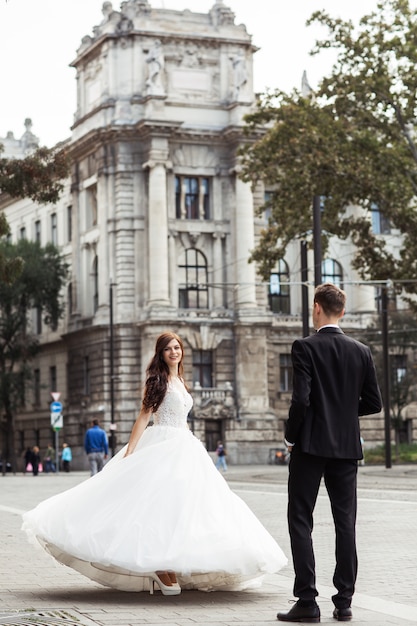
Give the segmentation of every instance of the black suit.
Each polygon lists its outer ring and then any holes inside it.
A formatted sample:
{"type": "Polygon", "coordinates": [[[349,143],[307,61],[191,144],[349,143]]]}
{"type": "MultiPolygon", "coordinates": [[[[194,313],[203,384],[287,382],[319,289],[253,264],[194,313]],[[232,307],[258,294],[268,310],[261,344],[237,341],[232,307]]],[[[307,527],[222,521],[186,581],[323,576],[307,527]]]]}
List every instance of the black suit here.
{"type": "Polygon", "coordinates": [[[288,519],[295,574],[294,595],[302,600],[311,601],[318,595],[315,582],[315,564],[311,536],[313,525],[313,512],[322,476],[330,499],[336,532],[336,565],[333,581],[338,593],[332,598],[337,608],[345,608],[350,606],[357,574],[357,561],[355,537],[357,460],[362,458],[362,448],[360,439],[359,416],[376,413],[382,409],[381,398],[372,357],[369,348],[344,334],[339,327],[326,326],[314,335],[294,342],[292,349],[293,375],[293,394],[285,434],[286,440],[294,445],[290,459],[288,519]]]}

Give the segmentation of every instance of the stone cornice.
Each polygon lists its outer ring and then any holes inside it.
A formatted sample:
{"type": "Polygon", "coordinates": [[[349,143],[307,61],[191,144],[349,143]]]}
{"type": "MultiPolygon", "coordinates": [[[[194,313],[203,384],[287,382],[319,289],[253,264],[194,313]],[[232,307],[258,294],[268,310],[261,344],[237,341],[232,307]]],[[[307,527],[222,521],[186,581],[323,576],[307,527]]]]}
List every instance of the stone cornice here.
{"type": "Polygon", "coordinates": [[[97,145],[119,141],[141,141],[148,140],[154,137],[163,137],[180,141],[197,142],[206,141],[225,142],[229,144],[240,144],[245,138],[243,132],[243,126],[237,125],[230,125],[220,129],[184,128],[183,122],[160,120],[140,120],[139,122],[120,125],[116,124],[98,129],[93,129],[78,139],[69,142],[64,146],[71,157],[80,158],[95,149],[97,145]]]}
{"type": "Polygon", "coordinates": [[[71,142],[67,147],[67,151],[70,157],[79,159],[93,151],[98,146],[118,141],[136,141],[149,139],[154,136],[163,137],[170,137],[182,123],[153,120],[155,121],[143,121],[134,124],[112,125],[98,129],[93,129],[81,137],[71,142]]]}
{"type": "Polygon", "coordinates": [[[78,68],[81,65],[89,62],[89,59],[98,54],[102,45],[110,40],[116,41],[120,39],[130,39],[157,38],[166,45],[171,44],[177,45],[184,42],[198,44],[199,47],[204,46],[216,48],[226,45],[237,45],[249,48],[254,53],[260,49],[257,46],[253,45],[249,35],[237,37],[223,36],[217,33],[212,35],[201,33],[192,34],[182,33],[174,35],[165,31],[153,30],[133,30],[127,33],[123,32],[119,33],[106,33],[101,35],[96,39],[91,39],[91,44],[79,53],[75,59],[70,63],[70,67],[78,68]]]}

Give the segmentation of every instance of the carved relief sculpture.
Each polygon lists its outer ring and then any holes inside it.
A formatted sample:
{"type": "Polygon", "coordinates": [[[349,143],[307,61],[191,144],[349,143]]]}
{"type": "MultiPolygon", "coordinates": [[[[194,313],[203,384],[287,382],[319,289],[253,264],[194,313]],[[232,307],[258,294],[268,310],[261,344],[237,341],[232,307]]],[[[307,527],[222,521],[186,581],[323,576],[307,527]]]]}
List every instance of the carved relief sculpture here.
{"type": "Polygon", "coordinates": [[[164,93],[164,90],[162,82],[162,74],[165,63],[161,40],[156,40],[147,53],[146,62],[148,65],[148,77],[146,83],[147,90],[149,94],[160,95],[164,93]]]}
{"type": "Polygon", "coordinates": [[[239,100],[239,97],[242,89],[247,82],[247,75],[246,60],[242,53],[238,53],[240,54],[231,57],[233,70],[233,90],[232,99],[235,101],[239,100]]]}

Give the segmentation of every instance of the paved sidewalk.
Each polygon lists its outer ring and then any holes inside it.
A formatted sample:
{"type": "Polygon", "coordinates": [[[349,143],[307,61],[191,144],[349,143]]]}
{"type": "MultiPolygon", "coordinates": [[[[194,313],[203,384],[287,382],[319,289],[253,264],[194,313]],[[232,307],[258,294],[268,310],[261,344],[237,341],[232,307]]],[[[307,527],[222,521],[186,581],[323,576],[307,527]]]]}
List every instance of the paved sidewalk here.
{"type": "MultiPolygon", "coordinates": [[[[275,619],[277,611],[291,609],[293,573],[291,564],[275,575],[267,576],[261,590],[239,593],[184,591],[179,597],[165,597],[157,591],[153,597],[146,593],[126,593],[107,589],[54,562],[46,553],[29,545],[20,529],[21,513],[47,497],[89,478],[86,472],[75,472],[70,474],[0,477],[0,624],[58,626],[192,626],[261,626],[280,623],[275,619]]],[[[359,503],[358,526],[359,574],[353,609],[355,626],[396,626],[417,625],[417,466],[402,466],[390,468],[365,466],[359,468],[359,503]]],[[[231,486],[250,506],[290,557],[286,523],[286,466],[231,466],[225,476],[231,486]]],[[[331,583],[333,567],[334,537],[331,515],[325,491],[321,491],[316,508],[314,539],[317,562],[317,573],[322,623],[333,624],[331,596],[334,592],[331,583]]]]}

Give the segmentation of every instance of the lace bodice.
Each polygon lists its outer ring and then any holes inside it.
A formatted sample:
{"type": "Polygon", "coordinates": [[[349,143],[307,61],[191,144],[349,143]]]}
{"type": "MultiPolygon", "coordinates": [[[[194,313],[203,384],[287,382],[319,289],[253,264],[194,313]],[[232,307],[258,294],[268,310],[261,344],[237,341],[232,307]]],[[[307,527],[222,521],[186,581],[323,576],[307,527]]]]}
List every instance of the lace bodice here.
{"type": "Polygon", "coordinates": [[[156,425],[178,427],[185,427],[187,422],[187,416],[192,407],[193,402],[191,396],[187,391],[179,377],[169,381],[166,395],[157,411],[153,416],[154,424],[156,425]]]}

